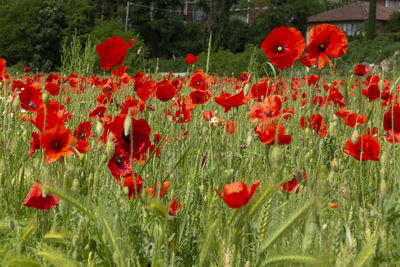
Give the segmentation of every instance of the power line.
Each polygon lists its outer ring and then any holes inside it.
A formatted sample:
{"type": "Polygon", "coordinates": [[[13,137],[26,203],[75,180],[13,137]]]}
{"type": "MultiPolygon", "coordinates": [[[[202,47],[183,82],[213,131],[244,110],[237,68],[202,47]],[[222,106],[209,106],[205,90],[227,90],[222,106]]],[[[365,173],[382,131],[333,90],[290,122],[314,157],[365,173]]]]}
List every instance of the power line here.
{"type": "Polygon", "coordinates": [[[146,8],[152,10],[158,10],[172,12],[181,13],[180,11],[176,10],[167,9],[154,7],[138,4],[130,2],[130,5],[146,8]]]}

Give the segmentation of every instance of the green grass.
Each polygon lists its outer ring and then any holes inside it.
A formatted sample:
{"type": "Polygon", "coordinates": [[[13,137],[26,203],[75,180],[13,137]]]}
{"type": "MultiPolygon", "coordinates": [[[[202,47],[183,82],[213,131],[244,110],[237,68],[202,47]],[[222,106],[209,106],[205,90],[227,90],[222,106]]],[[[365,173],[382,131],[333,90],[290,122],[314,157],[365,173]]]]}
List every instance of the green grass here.
{"type": "MultiPolygon", "coordinates": [[[[180,124],[160,118],[166,105],[151,97],[146,103],[155,105],[155,111],[145,110],[141,115],[151,126],[151,138],[156,132],[172,140],[161,146],[162,154],[143,165],[135,164],[135,171],[141,171],[144,187],[150,187],[155,183],[170,180],[171,184],[167,196],[161,199],[153,198],[143,190],[138,198],[129,200],[108,169],[105,154],[106,147],[96,140],[97,136],[89,139],[92,150],[81,156],[71,156],[50,164],[44,163],[44,152],[40,149],[32,157],[28,156],[31,131],[38,131],[28,122],[21,121],[22,111],[13,109],[12,103],[0,102],[0,176],[0,261],[2,266],[147,266],[297,266],[395,266],[400,261],[400,235],[399,226],[400,210],[399,187],[400,166],[398,159],[400,155],[399,146],[380,139],[381,147],[380,162],[360,162],[343,153],[343,146],[355,130],[343,124],[340,119],[333,116],[336,109],[331,106],[317,107],[313,105],[300,106],[300,101],[284,102],[284,108],[292,107],[297,111],[289,121],[284,121],[286,132],[292,136],[291,143],[278,149],[263,145],[254,132],[255,123],[250,123],[247,113],[253,102],[225,113],[211,98],[206,104],[195,108],[190,123],[180,124]],[[222,190],[223,185],[239,181],[249,185],[258,179],[262,181],[251,201],[237,210],[232,210],[215,193],[214,188],[222,190]],[[52,209],[43,211],[23,206],[23,202],[34,181],[50,182],[53,186],[46,189],[50,192],[62,198],[60,204],[52,209]],[[304,131],[299,127],[301,116],[319,112],[327,121],[328,135],[322,139],[312,131],[304,131]],[[201,117],[204,110],[212,110],[225,121],[233,119],[240,127],[234,135],[226,133],[224,126],[211,126],[201,117]],[[279,185],[293,178],[292,171],[305,172],[308,180],[302,182],[298,194],[284,192],[279,189],[279,185]],[[168,207],[175,197],[183,204],[175,217],[168,216],[168,207]],[[176,140],[185,130],[190,132],[182,141],[176,140]],[[338,202],[338,209],[331,209],[329,203],[338,202]],[[201,164],[205,156],[207,164],[202,169],[201,164]]],[[[88,110],[94,110],[100,89],[90,87],[82,94],[76,95],[69,91],[56,99],[62,100],[64,96],[71,97],[71,103],[65,107],[74,115],[66,127],[73,129],[88,116],[88,110]]],[[[368,126],[377,126],[383,134],[382,118],[385,111],[377,104],[363,99],[363,113],[368,115],[368,122],[357,130],[362,134],[368,126]]],[[[135,96],[132,86],[116,94],[115,103],[122,103],[128,94],[135,96]]],[[[355,92],[355,96],[349,95],[350,109],[356,113],[355,92]]],[[[2,96],[10,96],[10,86],[2,86],[2,96]]],[[[116,115],[120,110],[111,104],[110,115],[116,115]]],[[[212,95],[217,96],[220,89],[212,88],[212,95]]],[[[306,86],[302,89],[310,93],[315,89],[306,86]]],[[[97,120],[92,120],[94,134],[97,120]]],[[[344,94],[347,86],[343,86],[339,90],[344,94]]],[[[332,81],[334,76],[322,76],[332,81]]],[[[185,87],[184,96],[191,91],[185,87]]],[[[350,77],[344,77],[346,85],[350,77]]]]}

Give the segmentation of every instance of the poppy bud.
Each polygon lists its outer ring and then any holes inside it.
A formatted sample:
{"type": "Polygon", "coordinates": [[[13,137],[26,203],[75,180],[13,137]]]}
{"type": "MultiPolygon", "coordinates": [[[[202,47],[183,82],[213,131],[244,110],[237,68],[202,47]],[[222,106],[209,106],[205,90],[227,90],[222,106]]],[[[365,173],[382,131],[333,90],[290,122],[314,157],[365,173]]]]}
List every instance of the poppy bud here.
{"type": "Polygon", "coordinates": [[[119,266],[120,264],[121,258],[118,252],[115,251],[113,254],[113,260],[115,264],[119,266]]]}
{"type": "Polygon", "coordinates": [[[380,91],[383,92],[385,84],[384,86],[384,80],[382,79],[380,79],[379,83],[378,81],[378,86],[380,91]]]}
{"type": "Polygon", "coordinates": [[[77,247],[79,239],[78,231],[75,231],[73,236],[72,243],[74,247],[77,247]]]}
{"type": "Polygon", "coordinates": [[[71,190],[76,193],[79,192],[80,188],[80,184],[78,179],[76,177],[73,181],[71,190]]]}
{"type": "Polygon", "coordinates": [[[201,196],[204,192],[204,185],[200,185],[199,189],[201,196]]]}
{"type": "Polygon", "coordinates": [[[334,158],[331,163],[331,167],[334,172],[338,172],[340,168],[339,161],[335,158],[334,158]]]}
{"type": "Polygon", "coordinates": [[[328,176],[328,181],[332,183],[334,180],[335,175],[333,171],[331,171],[328,176]]]}
{"type": "Polygon", "coordinates": [[[14,100],[12,105],[14,110],[17,110],[20,106],[20,102],[19,95],[17,95],[14,100]]]}
{"type": "Polygon", "coordinates": [[[384,166],[386,161],[387,157],[386,151],[384,151],[381,156],[380,163],[381,161],[381,166],[384,166]]]}
{"type": "Polygon", "coordinates": [[[72,257],[74,261],[77,261],[79,257],[77,250],[75,249],[73,252],[72,257]]]}
{"type": "Polygon", "coordinates": [[[246,143],[248,147],[252,144],[253,138],[251,134],[247,137],[246,143]]]}
{"type": "Polygon", "coordinates": [[[48,190],[47,187],[42,187],[42,197],[45,198],[46,198],[48,194],[48,190]]]}
{"type": "Polygon", "coordinates": [[[384,198],[386,196],[387,192],[387,186],[386,182],[384,178],[382,178],[380,184],[380,192],[382,197],[384,198]]]}
{"type": "Polygon", "coordinates": [[[357,143],[360,136],[359,132],[358,132],[356,128],[353,132],[352,136],[351,137],[351,141],[354,143],[352,144],[356,144],[357,143]]]}
{"type": "Polygon", "coordinates": [[[129,188],[126,186],[124,186],[123,189],[123,193],[126,195],[130,194],[129,193],[129,188]]]}
{"type": "Polygon", "coordinates": [[[244,85],[244,93],[243,91],[244,95],[247,95],[249,93],[250,87],[249,83],[246,83],[245,87],[244,85]]]}
{"type": "Polygon", "coordinates": [[[124,136],[129,136],[130,131],[131,133],[132,125],[132,109],[129,109],[129,110],[124,122],[124,136]]]}
{"type": "Polygon", "coordinates": [[[49,99],[49,95],[47,93],[43,93],[42,95],[42,99],[45,104],[47,103],[49,99]]]}
{"type": "Polygon", "coordinates": [[[274,146],[272,150],[271,157],[271,162],[274,167],[280,167],[283,161],[282,154],[280,147],[276,146],[274,146]]]}
{"type": "Polygon", "coordinates": [[[329,125],[328,131],[329,135],[333,135],[336,127],[335,122],[331,123],[329,125]]]}
{"type": "Polygon", "coordinates": [[[105,163],[109,160],[108,159],[107,155],[103,155],[102,158],[101,163],[105,163]]]}
{"type": "Polygon", "coordinates": [[[110,138],[109,138],[106,145],[106,154],[109,161],[112,157],[113,157],[115,152],[115,148],[114,144],[110,138]]]}
{"type": "Polygon", "coordinates": [[[308,127],[306,128],[305,129],[305,135],[308,136],[310,135],[311,131],[309,127],[308,127]]]}
{"type": "Polygon", "coordinates": [[[90,173],[88,179],[88,184],[89,186],[92,185],[93,181],[93,173],[90,173]]]}
{"type": "Polygon", "coordinates": [[[102,123],[99,121],[98,121],[96,125],[96,129],[95,127],[96,133],[99,137],[100,136],[103,134],[104,127],[102,123]]]}
{"type": "Polygon", "coordinates": [[[62,199],[61,198],[59,205],[59,211],[61,215],[61,216],[65,216],[68,209],[68,207],[67,202],[62,199]]]}

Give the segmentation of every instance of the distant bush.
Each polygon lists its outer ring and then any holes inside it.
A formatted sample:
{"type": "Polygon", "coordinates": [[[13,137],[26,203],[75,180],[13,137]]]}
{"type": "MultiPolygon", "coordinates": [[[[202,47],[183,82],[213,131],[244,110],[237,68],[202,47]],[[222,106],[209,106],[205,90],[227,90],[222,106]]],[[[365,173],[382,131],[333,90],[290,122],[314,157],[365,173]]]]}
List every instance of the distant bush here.
{"type": "Polygon", "coordinates": [[[397,12],[393,12],[390,17],[387,24],[387,30],[392,33],[395,32],[399,33],[400,31],[400,13],[398,10],[397,12]]]}

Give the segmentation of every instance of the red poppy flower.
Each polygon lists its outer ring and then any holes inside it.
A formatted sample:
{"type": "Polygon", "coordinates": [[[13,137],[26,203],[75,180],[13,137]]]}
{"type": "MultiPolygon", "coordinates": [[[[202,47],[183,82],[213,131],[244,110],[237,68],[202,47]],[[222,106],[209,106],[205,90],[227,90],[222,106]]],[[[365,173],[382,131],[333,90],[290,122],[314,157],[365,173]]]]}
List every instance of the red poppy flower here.
{"type": "Polygon", "coordinates": [[[272,90],[272,81],[262,81],[257,83],[252,86],[248,95],[247,94],[247,98],[250,100],[253,100],[262,101],[266,96],[271,94],[272,90]]]}
{"type": "Polygon", "coordinates": [[[192,54],[186,54],[186,56],[185,65],[192,64],[198,61],[199,58],[195,56],[192,54]]]}
{"type": "Polygon", "coordinates": [[[308,86],[315,84],[317,82],[319,78],[319,76],[314,74],[315,75],[312,75],[308,77],[307,78],[307,82],[308,86]]]}
{"type": "Polygon", "coordinates": [[[31,68],[27,66],[28,67],[24,67],[24,72],[28,72],[32,69],[31,68]]]}
{"type": "Polygon", "coordinates": [[[1,77],[6,73],[5,68],[6,64],[6,60],[2,58],[0,58],[0,77],[1,77]]]}
{"type": "Polygon", "coordinates": [[[157,98],[163,102],[166,102],[170,100],[174,97],[176,93],[176,89],[169,81],[164,79],[164,80],[158,83],[157,82],[157,87],[155,91],[155,94],[157,98]]]}
{"type": "Polygon", "coordinates": [[[75,144],[77,150],[81,153],[86,153],[88,149],[89,145],[89,142],[86,140],[91,136],[91,130],[92,126],[91,122],[87,121],[79,124],[79,126],[75,129],[74,134],[74,136],[76,139],[77,140],[75,144]]]}
{"type": "Polygon", "coordinates": [[[20,95],[19,95],[22,108],[31,112],[36,112],[42,108],[43,106],[44,108],[44,103],[42,99],[41,86],[39,83],[32,83],[25,85],[25,89],[21,91],[20,95]]]}
{"type": "Polygon", "coordinates": [[[237,78],[237,82],[238,81],[244,84],[248,82],[249,82],[249,80],[250,76],[248,72],[243,72],[243,74],[237,78]]]}
{"type": "Polygon", "coordinates": [[[231,135],[235,133],[239,128],[235,122],[231,120],[227,120],[229,121],[226,121],[226,132],[230,133],[231,135]]]}
{"type": "Polygon", "coordinates": [[[37,132],[32,132],[31,137],[32,135],[32,141],[30,143],[30,147],[29,156],[32,156],[35,152],[36,150],[40,149],[40,134],[36,133],[37,132]]]}
{"type": "Polygon", "coordinates": [[[306,49],[307,54],[299,60],[306,66],[310,66],[318,64],[318,69],[322,69],[324,66],[327,60],[330,66],[333,65],[331,61],[327,56],[336,57],[340,57],[346,53],[348,45],[347,37],[346,36],[341,29],[333,25],[327,24],[320,24],[312,28],[309,34],[309,44],[306,49]]]}
{"type": "Polygon", "coordinates": [[[40,141],[40,145],[45,151],[45,160],[47,164],[51,163],[57,160],[62,157],[66,157],[75,153],[72,148],[72,145],[76,139],[73,136],[71,130],[65,128],[64,126],[57,125],[51,129],[47,129],[41,134],[40,141]]]}
{"type": "Polygon", "coordinates": [[[171,116],[172,116],[173,121],[175,121],[177,123],[182,123],[184,124],[190,122],[190,120],[192,116],[192,109],[187,106],[185,102],[187,102],[177,98],[171,106],[174,110],[173,111],[169,110],[168,111],[168,115],[171,116]]]}
{"type": "Polygon", "coordinates": [[[60,87],[57,83],[53,82],[47,82],[45,86],[45,90],[47,90],[48,91],[50,95],[55,96],[57,96],[58,95],[60,91],[60,87]]]}
{"type": "Polygon", "coordinates": [[[350,113],[344,120],[343,118],[343,123],[344,123],[349,126],[353,128],[354,126],[359,127],[364,124],[365,124],[367,117],[363,114],[350,113]]]}
{"type": "Polygon", "coordinates": [[[270,59],[272,63],[276,65],[279,70],[283,70],[285,67],[287,68],[291,67],[294,63],[302,54],[304,50],[305,44],[304,38],[298,30],[294,28],[282,26],[271,31],[262,43],[261,47],[264,51],[266,56],[270,59]]]}
{"type": "Polygon", "coordinates": [[[371,70],[371,68],[364,66],[366,65],[359,64],[357,66],[356,64],[354,71],[354,75],[359,76],[363,76],[370,72],[371,70]]]}
{"type": "Polygon", "coordinates": [[[132,124],[130,133],[127,135],[125,135],[124,130],[124,122],[127,114],[122,114],[115,116],[112,122],[108,124],[105,128],[113,133],[116,139],[129,154],[132,146],[133,150],[132,153],[134,158],[139,158],[141,154],[146,153],[151,143],[149,137],[151,131],[150,127],[145,119],[141,119],[137,120],[132,117],[132,124]],[[133,140],[133,144],[131,143],[133,140]]]}
{"type": "Polygon", "coordinates": [[[180,204],[178,200],[174,199],[173,200],[173,201],[171,205],[169,207],[169,215],[171,216],[175,216],[178,209],[182,209],[182,205],[180,204]]]}
{"type": "Polygon", "coordinates": [[[263,120],[267,121],[272,120],[281,116],[282,114],[281,108],[282,106],[282,96],[281,96],[276,95],[266,96],[263,102],[258,102],[253,105],[250,109],[248,113],[250,117],[250,121],[255,122],[257,118],[263,120]]]}
{"type": "Polygon", "coordinates": [[[394,131],[395,135],[396,134],[400,133],[400,108],[399,103],[395,103],[397,104],[392,107],[394,108],[390,108],[384,115],[383,122],[384,130],[387,131],[394,131]]]}
{"type": "Polygon", "coordinates": [[[211,94],[209,90],[208,90],[204,92],[198,91],[194,91],[189,94],[185,99],[185,104],[187,109],[192,109],[197,106],[205,104],[210,98],[211,96],[211,94]]]}
{"type": "Polygon", "coordinates": [[[362,90],[362,94],[368,98],[370,102],[374,101],[379,98],[380,98],[381,94],[379,87],[379,83],[377,82],[371,82],[370,84],[369,82],[367,89],[362,90]]]}
{"type": "Polygon", "coordinates": [[[107,110],[107,109],[106,105],[102,104],[100,104],[92,111],[89,110],[89,118],[91,119],[95,119],[97,117],[101,120],[99,121],[103,121],[103,119],[107,110]]]}
{"type": "Polygon", "coordinates": [[[51,194],[47,194],[47,196],[43,198],[42,185],[40,182],[35,182],[37,183],[33,184],[27,196],[24,201],[24,206],[31,207],[38,209],[44,210],[49,209],[58,204],[59,204],[60,199],[56,196],[51,194]]]}
{"type": "Polygon", "coordinates": [[[203,71],[204,70],[197,70],[192,74],[190,82],[188,85],[191,88],[198,91],[205,92],[205,91],[210,89],[211,83],[211,78],[206,75],[203,71]]]}
{"type": "Polygon", "coordinates": [[[319,114],[313,114],[312,117],[312,123],[311,121],[306,119],[305,116],[302,117],[300,121],[300,125],[303,130],[304,130],[309,124],[312,128],[316,133],[318,135],[322,138],[326,137],[327,132],[327,128],[326,123],[323,117],[319,114]]]}
{"type": "Polygon", "coordinates": [[[368,160],[379,161],[379,155],[381,146],[380,145],[379,141],[375,137],[365,134],[361,134],[363,135],[360,135],[356,143],[353,143],[352,138],[351,138],[345,143],[344,148],[344,153],[350,155],[355,158],[355,159],[364,161],[368,160]]]}
{"type": "Polygon", "coordinates": [[[53,128],[57,125],[64,126],[66,118],[67,117],[63,116],[62,111],[59,112],[59,110],[54,108],[53,106],[45,108],[41,108],[37,113],[35,118],[29,118],[28,120],[36,126],[38,130],[42,132],[45,129],[49,129],[53,128]],[[43,124],[46,122],[46,125],[43,124]]]}
{"type": "Polygon", "coordinates": [[[229,111],[232,107],[236,107],[247,103],[246,99],[245,98],[243,90],[238,93],[234,95],[232,95],[223,91],[222,92],[220,96],[214,98],[215,102],[224,108],[224,111],[225,113],[229,111]]]}
{"type": "Polygon", "coordinates": [[[114,145],[114,154],[110,160],[108,162],[107,166],[108,168],[111,172],[113,176],[118,182],[120,181],[120,177],[126,177],[132,175],[133,166],[131,166],[131,162],[130,155],[117,141],[114,145]]]}
{"type": "Polygon", "coordinates": [[[267,145],[275,145],[276,131],[278,127],[278,135],[277,133],[278,140],[277,144],[284,145],[289,144],[291,141],[291,136],[289,135],[285,135],[285,129],[282,123],[279,123],[279,127],[278,125],[278,121],[275,121],[271,123],[269,123],[261,121],[254,129],[255,131],[258,135],[260,141],[267,145]]]}
{"type": "Polygon", "coordinates": [[[118,37],[112,37],[103,42],[96,46],[96,50],[100,57],[100,67],[105,70],[107,70],[122,64],[125,58],[127,51],[133,44],[134,40],[132,38],[127,45],[122,37],[116,36],[118,37]]]}
{"type": "Polygon", "coordinates": [[[258,180],[252,184],[249,190],[246,184],[240,181],[229,184],[223,186],[224,196],[215,188],[215,190],[219,196],[223,199],[230,208],[238,208],[247,204],[254,194],[257,188],[261,182],[261,180],[258,180]]]}
{"type": "Polygon", "coordinates": [[[284,192],[292,193],[294,189],[296,194],[299,192],[299,185],[298,181],[295,177],[289,181],[282,184],[281,187],[284,192]]]}
{"type": "Polygon", "coordinates": [[[398,133],[391,131],[393,130],[390,130],[386,132],[386,136],[385,136],[387,141],[391,143],[399,143],[400,141],[400,132],[396,132],[398,133]]]}
{"type": "MultiPolygon", "coordinates": [[[[159,197],[161,198],[165,195],[167,194],[169,186],[170,186],[170,181],[168,181],[163,183],[163,187],[162,190],[159,182],[158,185],[157,192],[159,192],[159,197]]],[[[146,188],[145,191],[151,195],[154,196],[155,192],[156,194],[155,184],[153,184],[152,188],[146,188]]]]}
{"type": "Polygon", "coordinates": [[[124,187],[128,187],[128,197],[130,200],[133,195],[134,199],[136,199],[137,195],[139,195],[143,185],[143,181],[141,176],[137,175],[137,173],[135,173],[134,176],[135,176],[135,180],[134,180],[132,175],[128,176],[129,177],[124,177],[123,183],[124,187]]]}

